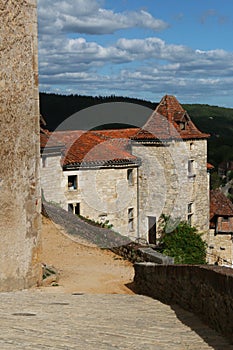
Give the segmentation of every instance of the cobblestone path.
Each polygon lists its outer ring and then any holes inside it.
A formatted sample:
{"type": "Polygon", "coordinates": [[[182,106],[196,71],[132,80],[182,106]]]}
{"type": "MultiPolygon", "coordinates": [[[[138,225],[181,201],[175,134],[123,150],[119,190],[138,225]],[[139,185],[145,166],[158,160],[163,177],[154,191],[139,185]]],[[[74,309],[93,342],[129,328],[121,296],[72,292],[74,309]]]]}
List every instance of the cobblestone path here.
{"type": "Polygon", "coordinates": [[[208,349],[223,350],[233,350],[233,346],[215,332],[202,323],[196,316],[177,307],[171,307],[160,302],[144,296],[136,295],[106,295],[47,293],[36,290],[0,294],[0,350],[35,350],[39,349],[70,350],[76,349],[85,350],[153,350],[204,350],[208,349]]]}

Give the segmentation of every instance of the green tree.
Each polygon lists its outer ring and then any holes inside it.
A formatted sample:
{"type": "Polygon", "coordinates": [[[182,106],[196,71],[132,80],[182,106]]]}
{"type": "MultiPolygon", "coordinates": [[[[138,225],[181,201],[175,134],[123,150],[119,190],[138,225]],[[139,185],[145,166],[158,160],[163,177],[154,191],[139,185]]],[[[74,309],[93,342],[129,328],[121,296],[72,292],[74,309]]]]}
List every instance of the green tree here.
{"type": "Polygon", "coordinates": [[[210,185],[211,189],[215,189],[219,188],[223,183],[224,185],[224,182],[219,176],[217,172],[213,172],[212,174],[211,172],[210,179],[210,185]]]}
{"type": "Polygon", "coordinates": [[[176,264],[206,264],[206,252],[207,244],[202,240],[201,236],[195,227],[191,227],[186,221],[182,221],[171,231],[168,230],[169,218],[167,217],[162,217],[163,225],[162,234],[160,244],[161,252],[166,255],[170,256],[174,258],[176,264]]]}

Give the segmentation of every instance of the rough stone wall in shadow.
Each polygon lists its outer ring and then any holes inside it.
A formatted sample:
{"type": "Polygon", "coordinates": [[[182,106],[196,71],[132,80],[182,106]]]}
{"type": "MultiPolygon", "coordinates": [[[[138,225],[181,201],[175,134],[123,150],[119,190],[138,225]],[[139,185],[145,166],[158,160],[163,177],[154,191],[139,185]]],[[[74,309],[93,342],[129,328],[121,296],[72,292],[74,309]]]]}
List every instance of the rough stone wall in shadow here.
{"type": "Polygon", "coordinates": [[[1,22],[0,31],[0,53],[1,57],[0,64],[0,118],[1,122],[0,135],[0,156],[1,160],[0,171],[0,275],[0,291],[6,291],[27,288],[39,282],[41,277],[41,268],[39,259],[40,251],[40,209],[39,164],[39,108],[37,52],[37,23],[36,0],[9,0],[0,2],[0,18],[1,22]]]}
{"type": "Polygon", "coordinates": [[[134,280],[136,287],[138,293],[150,296],[168,304],[178,304],[183,308],[196,314],[210,326],[228,338],[233,344],[233,270],[229,268],[218,266],[210,266],[202,265],[198,266],[184,265],[173,265],[166,266],[156,265],[152,263],[135,263],[135,276],[134,280]]]}

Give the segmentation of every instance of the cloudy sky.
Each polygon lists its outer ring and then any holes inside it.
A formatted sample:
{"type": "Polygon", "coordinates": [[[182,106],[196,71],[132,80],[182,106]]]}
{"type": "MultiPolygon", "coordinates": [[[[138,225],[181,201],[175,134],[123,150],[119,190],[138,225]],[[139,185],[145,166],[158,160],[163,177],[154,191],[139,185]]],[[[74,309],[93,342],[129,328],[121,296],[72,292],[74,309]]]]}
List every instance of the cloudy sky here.
{"type": "Polygon", "coordinates": [[[99,95],[117,95],[140,98],[158,103],[164,94],[171,94],[176,96],[181,103],[203,103],[228,107],[233,107],[233,0],[103,0],[38,0],[39,42],[39,59],[40,91],[52,92],[64,94],[99,95]]]}

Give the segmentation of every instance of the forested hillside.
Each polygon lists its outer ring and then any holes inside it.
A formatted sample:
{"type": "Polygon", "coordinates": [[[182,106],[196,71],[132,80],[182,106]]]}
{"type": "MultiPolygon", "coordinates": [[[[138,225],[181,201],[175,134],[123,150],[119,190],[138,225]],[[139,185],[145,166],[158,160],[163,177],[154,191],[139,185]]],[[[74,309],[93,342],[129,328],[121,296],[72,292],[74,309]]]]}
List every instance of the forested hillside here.
{"type": "MultiPolygon", "coordinates": [[[[229,108],[225,108],[200,104],[186,104],[182,106],[188,113],[198,128],[202,131],[211,134],[208,143],[208,161],[216,166],[224,160],[233,160],[233,109],[229,108]]],[[[75,95],[69,95],[69,96],[53,94],[40,93],[40,110],[47,123],[47,128],[50,130],[54,130],[67,118],[75,113],[91,106],[103,103],[116,102],[125,102],[137,104],[147,107],[154,110],[159,102],[153,102],[137,99],[113,96],[107,97],[98,96],[98,97],[75,95]]],[[[141,125],[146,121],[142,120],[141,125]]]]}

